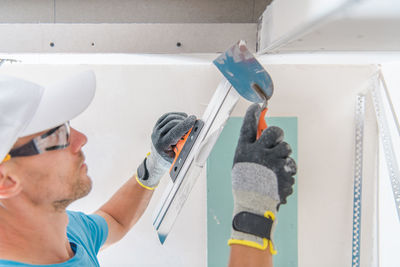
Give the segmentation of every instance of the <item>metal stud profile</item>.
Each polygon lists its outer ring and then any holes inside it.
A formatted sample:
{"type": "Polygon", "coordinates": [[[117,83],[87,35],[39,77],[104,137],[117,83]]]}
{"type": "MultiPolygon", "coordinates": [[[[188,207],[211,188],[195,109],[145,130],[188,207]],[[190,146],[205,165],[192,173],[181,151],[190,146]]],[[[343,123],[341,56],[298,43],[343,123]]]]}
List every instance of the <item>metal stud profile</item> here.
{"type": "Polygon", "coordinates": [[[354,183],[353,206],[353,221],[352,244],[352,267],[360,267],[360,245],[361,223],[361,215],[362,193],[362,181],[363,159],[363,143],[364,131],[365,109],[365,95],[357,95],[356,107],[355,120],[356,125],[355,134],[355,151],[354,174],[354,183]]]}

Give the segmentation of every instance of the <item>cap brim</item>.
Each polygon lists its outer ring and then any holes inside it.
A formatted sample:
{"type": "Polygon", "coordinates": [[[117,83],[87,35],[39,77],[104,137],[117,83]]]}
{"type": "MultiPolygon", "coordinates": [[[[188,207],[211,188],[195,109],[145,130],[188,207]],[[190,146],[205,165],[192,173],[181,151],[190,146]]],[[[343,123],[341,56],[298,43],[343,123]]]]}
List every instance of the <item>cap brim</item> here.
{"type": "Polygon", "coordinates": [[[94,98],[96,83],[95,75],[93,71],[86,71],[51,86],[45,88],[41,101],[37,110],[31,121],[21,133],[19,137],[21,137],[37,133],[57,126],[74,118],[85,110],[94,98]]]}

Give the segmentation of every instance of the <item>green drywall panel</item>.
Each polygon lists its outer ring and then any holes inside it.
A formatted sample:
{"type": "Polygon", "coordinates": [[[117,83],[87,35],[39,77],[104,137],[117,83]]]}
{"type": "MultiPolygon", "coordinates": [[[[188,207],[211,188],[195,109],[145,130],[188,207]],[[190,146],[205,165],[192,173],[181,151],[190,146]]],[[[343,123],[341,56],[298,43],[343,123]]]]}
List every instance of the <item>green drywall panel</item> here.
{"type": "MultiPolygon", "coordinates": [[[[230,236],[233,205],[233,201],[231,189],[231,171],[234,153],[239,135],[239,133],[243,118],[234,117],[229,119],[210,155],[207,162],[207,257],[208,267],[216,267],[227,266],[230,248],[227,243],[230,236]]],[[[278,215],[278,222],[275,233],[274,241],[278,254],[274,256],[274,266],[281,267],[297,267],[297,258],[298,260],[297,248],[297,175],[294,187],[294,192],[288,199],[288,203],[281,206],[278,215]]],[[[293,150],[292,157],[297,161],[297,117],[270,117],[266,119],[268,125],[278,126],[284,130],[285,134],[284,140],[290,144],[293,150]]]]}

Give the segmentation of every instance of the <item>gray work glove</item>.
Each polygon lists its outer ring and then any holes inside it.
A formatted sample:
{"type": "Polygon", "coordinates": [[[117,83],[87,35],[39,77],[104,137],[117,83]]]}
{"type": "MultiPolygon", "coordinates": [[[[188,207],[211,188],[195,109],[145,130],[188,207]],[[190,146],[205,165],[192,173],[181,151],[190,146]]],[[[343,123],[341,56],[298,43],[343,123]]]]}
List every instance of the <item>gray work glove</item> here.
{"type": "Polygon", "coordinates": [[[272,126],[263,131],[259,139],[256,140],[257,129],[261,108],[258,104],[253,104],[248,109],[245,116],[241,130],[239,139],[235,154],[232,171],[232,188],[234,200],[234,207],[233,216],[244,211],[269,218],[273,220],[270,238],[269,240],[244,232],[232,230],[232,234],[228,244],[239,244],[262,249],[266,249],[269,244],[271,253],[275,254],[272,242],[272,237],[276,222],[275,215],[280,204],[286,204],[286,199],[293,191],[292,186],[294,183],[293,175],[296,175],[296,164],[294,160],[289,157],[292,151],[288,143],[282,141],[284,136],[282,129],[272,126]]]}
{"type": "Polygon", "coordinates": [[[196,120],[196,117],[192,115],[188,117],[186,113],[171,112],[165,114],[158,119],[153,129],[151,137],[152,142],[151,147],[151,151],[144,160],[137,170],[137,179],[140,184],[141,185],[146,188],[152,190],[157,186],[161,178],[170,167],[175,157],[174,147],[178,142],[193,126],[196,120]]]}

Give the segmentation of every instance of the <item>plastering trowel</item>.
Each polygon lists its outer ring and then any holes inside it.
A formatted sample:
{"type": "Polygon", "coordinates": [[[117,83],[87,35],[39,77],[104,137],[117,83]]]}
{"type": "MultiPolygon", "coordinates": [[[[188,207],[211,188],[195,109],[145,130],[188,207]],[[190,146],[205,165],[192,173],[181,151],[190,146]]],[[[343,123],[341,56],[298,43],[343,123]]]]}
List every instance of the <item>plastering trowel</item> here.
{"type": "Polygon", "coordinates": [[[201,119],[197,120],[193,127],[182,139],[175,147],[175,158],[170,171],[170,175],[171,179],[166,188],[154,215],[153,224],[158,233],[160,241],[163,244],[171,229],[196,180],[203,168],[209,155],[221,132],[234,107],[241,96],[252,102],[259,103],[263,103],[263,110],[260,116],[258,133],[266,128],[265,117],[267,100],[272,96],[273,90],[273,86],[272,81],[269,75],[261,65],[248,50],[244,42],[240,41],[218,57],[213,62],[225,77],[218,86],[207,107],[201,119]]]}

